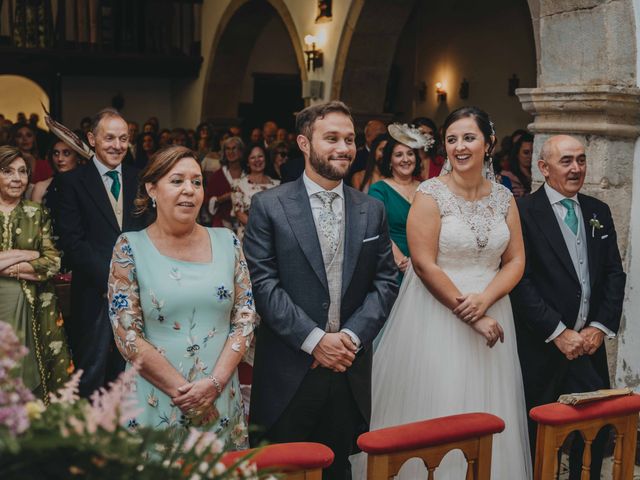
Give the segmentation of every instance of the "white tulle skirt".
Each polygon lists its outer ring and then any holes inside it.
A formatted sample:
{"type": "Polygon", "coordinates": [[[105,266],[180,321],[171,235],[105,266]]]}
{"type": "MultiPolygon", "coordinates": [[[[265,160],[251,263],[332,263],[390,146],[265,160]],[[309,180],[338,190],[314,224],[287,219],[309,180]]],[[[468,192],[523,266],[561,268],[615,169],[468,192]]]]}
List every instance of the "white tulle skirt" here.
{"type": "MultiPolygon", "coordinates": [[[[410,267],[405,277],[373,361],[372,430],[437,417],[470,412],[488,412],[501,417],[506,423],[505,431],[493,437],[492,480],[526,480],[532,477],[526,418],[526,410],[512,314],[509,298],[505,297],[494,304],[487,313],[502,325],[506,340],[490,349],[482,337],[433,297],[410,267]]],[[[465,478],[466,462],[460,450],[449,453],[435,472],[438,480],[460,480],[465,478]]],[[[427,479],[427,471],[421,461],[411,460],[404,465],[398,477],[403,480],[427,479]]],[[[353,479],[366,479],[366,454],[359,454],[351,458],[353,466],[353,479]]],[[[480,291],[485,286],[476,284],[471,291],[480,291]]]]}

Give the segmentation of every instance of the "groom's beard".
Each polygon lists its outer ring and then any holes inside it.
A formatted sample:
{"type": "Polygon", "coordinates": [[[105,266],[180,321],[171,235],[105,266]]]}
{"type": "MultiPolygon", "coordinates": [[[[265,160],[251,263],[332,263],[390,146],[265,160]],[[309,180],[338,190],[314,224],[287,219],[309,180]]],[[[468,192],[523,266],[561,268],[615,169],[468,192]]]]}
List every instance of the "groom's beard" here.
{"type": "Polygon", "coordinates": [[[316,153],[311,145],[309,154],[310,158],[310,163],[313,170],[321,176],[329,180],[336,181],[342,180],[348,173],[353,159],[351,155],[337,156],[331,156],[322,158],[316,153]],[[331,158],[336,159],[345,159],[349,161],[347,167],[343,169],[339,168],[331,163],[331,158]]]}

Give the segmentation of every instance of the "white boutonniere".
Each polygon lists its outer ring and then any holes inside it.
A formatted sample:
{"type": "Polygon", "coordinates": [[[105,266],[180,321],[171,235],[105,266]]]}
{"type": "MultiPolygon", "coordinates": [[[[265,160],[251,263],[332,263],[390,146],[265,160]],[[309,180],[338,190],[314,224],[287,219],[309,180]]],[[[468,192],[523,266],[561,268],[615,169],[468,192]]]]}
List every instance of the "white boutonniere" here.
{"type": "Polygon", "coordinates": [[[595,213],[594,213],[592,218],[589,223],[591,225],[592,229],[592,238],[594,238],[596,229],[600,230],[600,229],[604,228],[597,218],[597,214],[595,213]]]}

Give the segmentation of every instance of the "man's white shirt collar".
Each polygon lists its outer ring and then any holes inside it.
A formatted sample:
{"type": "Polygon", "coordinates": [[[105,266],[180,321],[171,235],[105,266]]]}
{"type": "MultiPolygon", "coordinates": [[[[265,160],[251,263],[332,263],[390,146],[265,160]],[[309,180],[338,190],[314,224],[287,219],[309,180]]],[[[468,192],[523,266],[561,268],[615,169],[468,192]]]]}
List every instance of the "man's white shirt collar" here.
{"type": "MultiPolygon", "coordinates": [[[[317,193],[326,191],[324,188],[312,180],[308,177],[305,170],[303,174],[303,182],[307,191],[309,197],[317,193]]],[[[340,198],[344,199],[344,186],[343,181],[339,181],[341,182],[334,188],[328,191],[334,192],[338,194],[340,198]]]]}
{"type": "Polygon", "coordinates": [[[94,153],[92,159],[100,175],[103,176],[108,172],[113,170],[117,171],[120,174],[122,174],[122,164],[119,164],[116,168],[112,169],[111,169],[98,160],[94,153]]]}
{"type": "Polygon", "coordinates": [[[549,200],[551,205],[557,204],[558,203],[565,199],[569,199],[575,201],[579,205],[578,195],[577,194],[571,197],[566,197],[554,189],[546,182],[544,184],[545,191],[549,200]]]}

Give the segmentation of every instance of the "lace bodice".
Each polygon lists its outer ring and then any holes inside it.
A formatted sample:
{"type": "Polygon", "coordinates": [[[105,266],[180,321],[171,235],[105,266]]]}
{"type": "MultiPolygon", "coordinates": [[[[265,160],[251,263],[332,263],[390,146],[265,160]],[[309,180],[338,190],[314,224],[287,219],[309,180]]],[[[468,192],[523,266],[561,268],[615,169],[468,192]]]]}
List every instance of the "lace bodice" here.
{"type": "Polygon", "coordinates": [[[509,242],[510,234],[506,220],[512,194],[506,187],[494,182],[490,194],[477,201],[468,201],[452,193],[446,185],[436,177],[424,182],[419,186],[418,191],[434,198],[440,211],[441,225],[437,263],[452,279],[461,290],[470,291],[480,291],[494,277],[500,266],[501,257],[509,242]]]}

